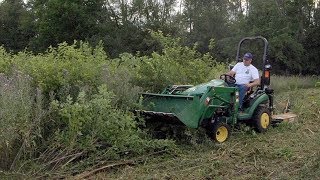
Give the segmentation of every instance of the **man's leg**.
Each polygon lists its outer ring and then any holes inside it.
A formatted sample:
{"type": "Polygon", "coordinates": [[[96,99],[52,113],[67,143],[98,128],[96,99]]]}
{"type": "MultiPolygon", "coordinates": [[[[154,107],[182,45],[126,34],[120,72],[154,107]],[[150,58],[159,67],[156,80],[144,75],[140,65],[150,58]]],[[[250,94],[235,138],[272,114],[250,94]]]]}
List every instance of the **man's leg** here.
{"type": "Polygon", "coordinates": [[[237,86],[239,90],[239,108],[242,110],[243,107],[242,107],[245,95],[248,88],[247,87],[245,84],[237,84],[237,86]]]}

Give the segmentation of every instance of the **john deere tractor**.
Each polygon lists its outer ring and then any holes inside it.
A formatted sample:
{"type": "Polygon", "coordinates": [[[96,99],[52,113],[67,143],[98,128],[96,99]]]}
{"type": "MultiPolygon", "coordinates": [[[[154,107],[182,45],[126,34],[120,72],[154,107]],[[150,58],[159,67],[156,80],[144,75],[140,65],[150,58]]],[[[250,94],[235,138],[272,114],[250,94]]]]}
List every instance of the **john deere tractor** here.
{"type": "Polygon", "coordinates": [[[251,90],[247,92],[244,102],[244,112],[239,113],[239,91],[234,85],[236,82],[234,77],[224,74],[220,75],[220,79],[215,79],[205,83],[194,86],[190,85],[174,85],[166,87],[161,94],[147,93],[143,93],[143,109],[139,111],[142,115],[168,123],[172,123],[176,122],[181,123],[190,128],[197,128],[201,127],[205,128],[210,138],[217,142],[221,143],[225,141],[229,138],[231,129],[240,122],[251,123],[258,132],[265,132],[271,124],[271,113],[273,109],[273,90],[269,87],[270,83],[270,74],[271,66],[267,58],[268,41],[263,37],[259,36],[257,37],[247,37],[242,39],[239,43],[236,58],[236,62],[241,61],[240,54],[241,45],[246,41],[260,40],[264,41],[263,64],[261,83],[255,90],[251,90]]]}

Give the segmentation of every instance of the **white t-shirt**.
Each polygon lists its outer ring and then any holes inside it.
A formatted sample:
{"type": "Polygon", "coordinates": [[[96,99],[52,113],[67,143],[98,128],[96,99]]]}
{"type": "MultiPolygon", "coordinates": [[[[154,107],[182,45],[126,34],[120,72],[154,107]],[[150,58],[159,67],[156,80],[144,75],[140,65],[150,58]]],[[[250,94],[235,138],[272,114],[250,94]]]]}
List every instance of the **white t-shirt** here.
{"type": "Polygon", "coordinates": [[[254,80],[259,79],[259,74],[258,69],[251,64],[249,66],[245,66],[243,62],[239,62],[233,67],[232,72],[233,70],[236,74],[235,73],[236,84],[245,84],[249,83],[249,82],[254,80]]]}

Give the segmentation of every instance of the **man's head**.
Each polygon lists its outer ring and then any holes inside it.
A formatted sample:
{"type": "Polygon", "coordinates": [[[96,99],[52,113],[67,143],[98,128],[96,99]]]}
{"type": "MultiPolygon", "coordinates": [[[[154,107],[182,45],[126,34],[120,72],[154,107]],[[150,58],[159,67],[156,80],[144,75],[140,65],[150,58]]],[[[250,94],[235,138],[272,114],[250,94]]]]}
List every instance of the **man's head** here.
{"type": "Polygon", "coordinates": [[[243,62],[245,66],[249,66],[251,64],[253,56],[252,54],[248,52],[249,53],[245,53],[243,57],[243,62]]]}

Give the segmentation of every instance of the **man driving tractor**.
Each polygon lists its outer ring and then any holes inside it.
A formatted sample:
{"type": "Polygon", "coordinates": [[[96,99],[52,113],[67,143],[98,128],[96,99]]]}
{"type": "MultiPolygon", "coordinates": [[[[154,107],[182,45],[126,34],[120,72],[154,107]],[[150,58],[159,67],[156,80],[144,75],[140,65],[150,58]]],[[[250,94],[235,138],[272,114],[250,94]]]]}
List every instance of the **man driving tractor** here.
{"type": "Polygon", "coordinates": [[[234,76],[235,76],[236,84],[239,90],[239,107],[240,111],[243,111],[243,106],[242,108],[244,98],[246,93],[249,88],[256,86],[258,86],[260,83],[259,73],[257,68],[250,63],[252,63],[253,55],[249,52],[244,54],[242,62],[238,62],[232,69],[232,70],[227,73],[227,75],[234,76]]]}
{"type": "Polygon", "coordinates": [[[231,129],[236,124],[240,122],[245,122],[253,125],[257,132],[265,132],[271,124],[271,116],[273,109],[273,89],[269,88],[270,82],[270,74],[271,66],[267,58],[268,46],[268,41],[261,35],[256,37],[247,37],[240,40],[238,47],[236,58],[237,64],[226,74],[222,74],[219,79],[214,79],[209,82],[200,84],[195,86],[191,85],[170,85],[164,89],[163,93],[142,93],[143,99],[143,108],[137,111],[147,118],[150,122],[155,121],[160,121],[160,124],[183,124],[191,128],[195,128],[202,127],[206,129],[207,135],[215,141],[221,143],[227,140],[230,134],[231,129]],[[253,57],[252,53],[247,53],[240,57],[241,44],[246,41],[252,41],[254,40],[262,40],[264,43],[264,47],[262,59],[262,75],[260,80],[259,71],[251,64],[253,57]],[[247,91],[253,86],[260,86],[255,91],[251,91],[246,103],[243,102],[247,91]],[[244,108],[240,114],[238,110],[238,107],[244,108]]]}

